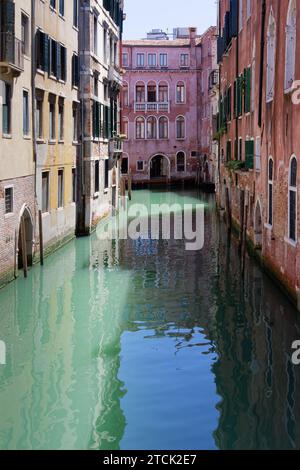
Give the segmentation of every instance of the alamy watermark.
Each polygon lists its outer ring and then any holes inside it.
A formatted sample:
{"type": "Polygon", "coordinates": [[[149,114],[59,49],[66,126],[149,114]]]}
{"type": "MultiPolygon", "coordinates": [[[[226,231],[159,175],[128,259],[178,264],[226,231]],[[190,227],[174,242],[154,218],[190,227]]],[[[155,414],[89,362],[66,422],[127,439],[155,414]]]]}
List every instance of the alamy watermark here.
{"type": "Polygon", "coordinates": [[[292,350],[296,351],[292,354],[292,361],[293,365],[300,365],[300,340],[296,340],[298,341],[294,341],[292,345],[292,350]]]}
{"type": "Polygon", "coordinates": [[[188,251],[198,251],[202,249],[204,245],[204,204],[184,204],[183,206],[179,204],[151,204],[150,206],[142,204],[128,204],[127,198],[124,197],[118,212],[114,218],[108,220],[105,227],[101,226],[97,229],[98,238],[102,240],[128,240],[126,239],[136,240],[140,239],[145,240],[185,240],[185,249],[188,251]]]}
{"type": "Polygon", "coordinates": [[[6,365],[6,345],[4,341],[0,340],[0,366],[2,365],[6,365]]]}

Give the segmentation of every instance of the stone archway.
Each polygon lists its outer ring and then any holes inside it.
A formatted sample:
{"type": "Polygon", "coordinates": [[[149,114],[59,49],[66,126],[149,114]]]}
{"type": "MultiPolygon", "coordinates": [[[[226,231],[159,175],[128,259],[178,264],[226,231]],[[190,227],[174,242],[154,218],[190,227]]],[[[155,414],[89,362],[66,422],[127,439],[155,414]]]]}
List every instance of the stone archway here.
{"type": "Polygon", "coordinates": [[[25,206],[21,214],[20,218],[18,238],[18,256],[17,263],[18,269],[22,269],[24,266],[25,259],[28,266],[32,266],[33,262],[33,232],[34,234],[33,226],[32,217],[29,209],[25,206]]]}
{"type": "Polygon", "coordinates": [[[257,201],[255,209],[254,231],[255,237],[255,245],[257,249],[261,249],[262,247],[263,224],[262,217],[262,213],[260,201],[257,201]]]}
{"type": "Polygon", "coordinates": [[[170,162],[168,158],[164,155],[162,154],[159,154],[152,156],[149,162],[150,180],[155,179],[164,178],[169,179],[170,177],[170,162]]]}

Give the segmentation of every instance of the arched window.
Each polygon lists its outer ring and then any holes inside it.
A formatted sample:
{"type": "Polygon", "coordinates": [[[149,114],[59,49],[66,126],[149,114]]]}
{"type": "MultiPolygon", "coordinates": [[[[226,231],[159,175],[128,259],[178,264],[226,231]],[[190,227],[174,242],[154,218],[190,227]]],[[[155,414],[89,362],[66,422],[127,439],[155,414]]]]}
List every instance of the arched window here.
{"type": "Polygon", "coordinates": [[[136,120],[136,139],[145,139],[145,119],[142,117],[138,117],[136,120]]]}
{"type": "Polygon", "coordinates": [[[181,81],[177,83],[176,90],[176,103],[183,104],[181,103],[185,103],[186,97],[186,91],[184,82],[181,81]]]}
{"type": "Polygon", "coordinates": [[[185,172],[185,153],[183,152],[179,152],[177,153],[176,162],[177,172],[185,172]]]}
{"type": "Polygon", "coordinates": [[[159,102],[168,102],[168,84],[164,82],[160,82],[159,85],[159,102]]]}
{"type": "Polygon", "coordinates": [[[179,116],[176,120],[176,138],[179,139],[184,139],[185,137],[185,119],[183,116],[179,116]]]}
{"type": "Polygon", "coordinates": [[[154,115],[147,118],[147,139],[156,139],[157,137],[157,121],[154,115]]]}
{"type": "Polygon", "coordinates": [[[289,5],[287,17],[286,34],[286,45],[285,68],[285,91],[291,88],[295,79],[295,73],[296,51],[296,29],[297,9],[295,0],[290,0],[289,5]]]}
{"type": "Polygon", "coordinates": [[[164,116],[161,116],[159,119],[159,138],[162,139],[168,139],[168,118],[164,116]]]}
{"type": "Polygon", "coordinates": [[[156,83],[154,82],[149,82],[147,88],[147,101],[150,103],[155,103],[157,100],[157,90],[156,83]]]}
{"type": "Polygon", "coordinates": [[[266,101],[268,102],[272,101],[274,97],[275,81],[275,60],[276,56],[275,52],[276,48],[276,25],[272,9],[271,10],[269,20],[267,36],[267,76],[266,97],[266,101]]]}
{"type": "Polygon", "coordinates": [[[144,83],[140,82],[139,81],[136,85],[136,102],[140,103],[144,103],[146,101],[145,98],[145,87],[144,83]]]}
{"type": "Polygon", "coordinates": [[[122,121],[122,132],[126,137],[127,140],[129,136],[129,123],[128,118],[123,118],[122,121]]]}
{"type": "Polygon", "coordinates": [[[268,164],[268,223],[271,227],[273,224],[273,189],[274,169],[274,163],[272,158],[270,156],[268,164]]]}
{"type": "Polygon", "coordinates": [[[124,107],[127,107],[129,104],[129,91],[128,84],[126,83],[124,83],[122,90],[122,103],[124,107]]]}
{"type": "Polygon", "coordinates": [[[297,162],[296,157],[292,157],[290,164],[289,173],[289,239],[296,242],[297,240],[297,162]]]}

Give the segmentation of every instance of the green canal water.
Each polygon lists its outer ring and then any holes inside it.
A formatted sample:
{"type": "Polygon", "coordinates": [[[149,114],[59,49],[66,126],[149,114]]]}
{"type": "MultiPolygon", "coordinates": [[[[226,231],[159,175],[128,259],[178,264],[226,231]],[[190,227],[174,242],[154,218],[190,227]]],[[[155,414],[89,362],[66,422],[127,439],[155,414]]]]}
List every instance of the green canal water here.
{"type": "Polygon", "coordinates": [[[252,259],[247,258],[242,273],[237,241],[229,238],[224,226],[218,219],[213,197],[193,192],[144,191],[134,192],[134,202],[172,202],[183,203],[201,201],[205,203],[205,246],[200,252],[186,252],[184,241],[142,240],[101,241],[96,234],[89,238],[75,240],[46,260],[44,268],[37,266],[31,270],[27,280],[20,278],[0,292],[0,337],[7,345],[7,366],[0,366],[0,449],[287,449],[300,448],[300,368],[291,363],[292,342],[300,338],[300,318],[289,302],[252,259]]]}

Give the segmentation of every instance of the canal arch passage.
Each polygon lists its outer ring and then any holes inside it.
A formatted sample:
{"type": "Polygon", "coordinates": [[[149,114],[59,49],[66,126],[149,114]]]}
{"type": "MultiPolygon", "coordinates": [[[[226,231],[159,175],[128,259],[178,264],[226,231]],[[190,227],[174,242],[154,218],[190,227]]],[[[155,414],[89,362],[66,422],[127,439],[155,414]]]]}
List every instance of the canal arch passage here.
{"type": "MultiPolygon", "coordinates": [[[[237,240],[229,235],[217,216],[214,198],[197,192],[164,191],[157,188],[151,191],[134,191],[132,203],[161,204],[203,202],[205,206],[205,248],[198,252],[185,252],[185,242],[180,240],[99,240],[96,232],[92,237],[74,240],[45,260],[45,267],[36,266],[30,270],[27,280],[21,278],[0,291],[0,331],[7,348],[7,365],[0,367],[0,448],[18,449],[133,449],[287,449],[300,448],[300,368],[291,362],[291,344],[300,337],[299,316],[286,298],[253,260],[247,256],[243,275],[237,240]]],[[[261,219],[257,211],[258,233],[261,219]]]]}
{"type": "Polygon", "coordinates": [[[156,155],[151,159],[150,164],[150,178],[153,179],[168,178],[169,176],[169,161],[167,157],[163,155],[156,155]]]}

